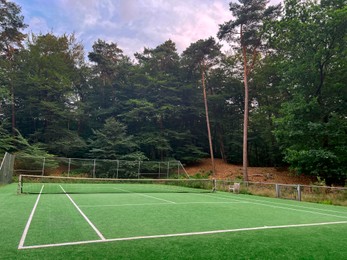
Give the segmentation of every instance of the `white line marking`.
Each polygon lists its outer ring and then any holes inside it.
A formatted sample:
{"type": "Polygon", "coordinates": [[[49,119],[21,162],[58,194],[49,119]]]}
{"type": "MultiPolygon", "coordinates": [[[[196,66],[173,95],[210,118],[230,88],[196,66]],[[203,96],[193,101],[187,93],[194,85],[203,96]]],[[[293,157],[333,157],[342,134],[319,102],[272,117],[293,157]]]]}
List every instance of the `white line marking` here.
{"type": "MultiPolygon", "coordinates": [[[[169,200],[167,200],[163,199],[148,195],[147,195],[140,193],[133,193],[134,194],[139,195],[144,197],[153,198],[157,200],[164,201],[172,204],[176,204],[177,203],[169,200]]],[[[118,188],[113,188],[115,189],[129,193],[131,193],[130,191],[118,188]]]]}
{"type": "Polygon", "coordinates": [[[102,240],[106,240],[104,236],[102,234],[89,219],[82,211],[73,200],[66,192],[61,185],[59,185],[63,191],[73,204],[79,212],[88,223],[90,225],[100,238],[102,240]]]}
{"type": "MultiPolygon", "coordinates": [[[[337,213],[347,214],[347,211],[343,212],[344,211],[339,211],[335,210],[325,209],[313,207],[308,207],[300,205],[287,204],[276,202],[265,200],[260,200],[245,198],[239,198],[242,199],[238,201],[240,201],[247,200],[261,202],[265,202],[276,205],[282,205],[295,207],[307,209],[312,209],[322,211],[337,213]]],[[[228,199],[229,198],[234,200],[234,198],[228,197],[222,196],[224,197],[219,197],[221,198],[228,199]]],[[[223,194],[219,193],[216,194],[223,195],[225,195],[222,193],[223,194]]],[[[316,203],[310,203],[313,205],[316,203]]],[[[341,207],[339,208],[343,209],[345,208],[341,207]]],[[[232,195],[235,196],[240,196],[238,195],[232,195]]],[[[273,199],[277,199],[278,200],[277,198],[273,198],[273,199]]],[[[263,197],[264,199],[267,197],[263,197]]],[[[296,202],[298,201],[294,201],[292,202],[296,202]]],[[[307,202],[305,203],[309,203],[311,202],[307,202]]],[[[205,195],[207,195],[206,193],[205,195]]],[[[337,207],[339,207],[338,205],[337,207]]]]}
{"type": "MultiPolygon", "coordinates": [[[[113,207],[132,206],[146,206],[165,205],[173,205],[173,203],[143,203],[141,204],[107,204],[101,205],[103,204],[93,205],[80,205],[79,207],[87,208],[102,207],[113,207]]],[[[234,201],[226,202],[222,201],[224,202],[189,202],[175,203],[175,205],[180,205],[199,204],[227,204],[246,203],[251,203],[249,202],[242,202],[234,201]]]]}
{"type": "Polygon", "coordinates": [[[42,186],[36,201],[30,215],[28,220],[27,222],[21,238],[19,244],[18,249],[20,249],[24,247],[24,243],[30,226],[32,220],[37,207],[39,201],[44,187],[44,185],[42,186]]]}
{"type": "MultiPolygon", "coordinates": [[[[325,213],[314,211],[314,209],[307,207],[299,206],[297,206],[302,208],[311,209],[309,210],[299,209],[290,207],[290,206],[297,207],[294,205],[290,205],[277,203],[266,201],[265,202],[257,200],[246,198],[242,198],[242,200],[246,201],[253,204],[266,206],[274,208],[278,208],[288,210],[303,212],[312,213],[314,214],[327,216],[347,219],[347,216],[342,216],[325,213]],[[277,205],[284,205],[282,206],[275,206],[277,205]],[[275,204],[276,205],[271,205],[271,204],[275,204]]],[[[223,197],[218,197],[221,198],[227,199],[229,198],[225,197],[221,196],[223,197]]]]}
{"type": "MultiPolygon", "coordinates": [[[[344,214],[347,214],[347,211],[343,212],[344,211],[339,211],[335,210],[325,209],[313,207],[308,207],[300,205],[286,204],[270,201],[265,200],[264,202],[270,203],[276,205],[283,205],[300,208],[314,210],[329,212],[344,214]]],[[[256,200],[252,199],[252,201],[262,202],[264,201],[256,200]]],[[[311,203],[312,205],[316,205],[318,204],[311,203]]],[[[343,209],[345,208],[341,207],[339,208],[343,209]]],[[[305,203],[309,203],[310,202],[307,202],[305,203]]],[[[250,198],[249,200],[251,200],[250,198]]]]}
{"type": "Polygon", "coordinates": [[[138,195],[145,197],[152,198],[162,201],[167,202],[172,204],[176,204],[177,203],[169,200],[159,198],[152,196],[139,193],[135,193],[138,195]]]}
{"type": "Polygon", "coordinates": [[[55,247],[73,245],[77,245],[95,243],[107,242],[124,241],[134,240],[159,238],[176,237],[186,236],[203,235],[215,234],[224,233],[238,232],[247,231],[252,231],[272,229],[280,229],[300,227],[304,227],[321,226],[328,225],[347,224],[347,221],[341,221],[337,222],[324,222],[320,223],[298,224],[287,225],[273,226],[264,226],[258,227],[240,228],[236,229],[216,230],[209,231],[193,232],[184,233],[168,234],[160,235],[140,236],[130,237],[118,238],[102,240],[96,240],[80,241],[62,243],[26,246],[19,249],[33,249],[40,248],[55,247]]]}
{"type": "Polygon", "coordinates": [[[204,193],[200,194],[194,194],[196,195],[203,196],[207,196],[211,198],[215,198],[225,200],[239,202],[244,202],[244,201],[236,199],[229,197],[219,197],[214,194],[207,194],[204,193]]]}

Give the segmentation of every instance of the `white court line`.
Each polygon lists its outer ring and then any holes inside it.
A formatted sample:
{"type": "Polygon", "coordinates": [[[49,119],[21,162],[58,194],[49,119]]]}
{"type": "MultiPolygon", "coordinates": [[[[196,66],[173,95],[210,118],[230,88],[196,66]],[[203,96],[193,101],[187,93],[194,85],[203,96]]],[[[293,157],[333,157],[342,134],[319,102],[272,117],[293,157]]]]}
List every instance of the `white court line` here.
{"type": "Polygon", "coordinates": [[[157,200],[164,201],[172,204],[176,204],[177,203],[169,200],[167,200],[163,199],[148,195],[147,195],[140,193],[136,193],[126,190],[118,188],[114,188],[114,189],[122,191],[129,193],[131,193],[145,197],[152,198],[153,198],[157,200]]]}
{"type": "MultiPolygon", "coordinates": [[[[346,219],[347,217],[347,216],[334,215],[332,214],[325,213],[314,211],[317,208],[313,209],[308,207],[300,206],[298,204],[298,207],[304,208],[310,210],[307,210],[289,207],[291,206],[296,207],[296,205],[291,205],[283,204],[272,202],[266,201],[265,203],[261,201],[247,198],[242,198],[242,200],[246,201],[252,204],[261,205],[270,207],[274,208],[278,208],[288,210],[303,212],[310,213],[327,216],[341,218],[346,219]],[[276,206],[278,205],[284,205],[282,206],[276,206]],[[270,205],[273,204],[275,205],[270,205]]],[[[220,197],[216,196],[216,198],[228,199],[228,197],[220,197]]]]}
{"type": "MultiPolygon", "coordinates": [[[[172,203],[147,203],[137,204],[133,203],[135,204],[107,204],[89,205],[79,205],[80,208],[85,208],[104,207],[113,207],[132,206],[146,206],[165,205],[172,205],[174,204],[172,203]]],[[[189,202],[175,203],[174,205],[180,205],[199,204],[226,204],[245,203],[250,203],[245,201],[246,202],[232,201],[226,202],[222,201],[224,202],[189,202]]]]}
{"type": "Polygon", "coordinates": [[[272,229],[280,229],[302,227],[308,227],[330,225],[347,224],[347,221],[340,221],[338,222],[324,222],[320,223],[300,224],[285,225],[275,226],[266,226],[245,228],[218,230],[207,231],[195,232],[182,233],[168,234],[159,235],[141,236],[129,237],[109,239],[103,240],[97,240],[79,241],[62,243],[26,246],[19,249],[35,249],[40,248],[55,247],[73,245],[78,245],[94,243],[110,242],[135,240],[146,239],[162,238],[173,237],[192,236],[197,235],[205,235],[236,232],[248,231],[252,231],[272,229]]]}
{"type": "MultiPolygon", "coordinates": [[[[316,210],[326,212],[338,213],[343,214],[347,214],[347,211],[344,212],[335,210],[325,209],[313,207],[308,207],[300,205],[289,204],[285,204],[266,200],[265,202],[276,205],[285,205],[293,207],[301,208],[305,209],[316,210]]],[[[250,200],[259,202],[263,202],[263,201],[252,199],[248,199],[250,200]]],[[[310,203],[313,205],[314,205],[314,203],[310,203]]],[[[308,203],[310,202],[305,202],[308,203]]]]}
{"type": "Polygon", "coordinates": [[[73,200],[66,192],[61,185],[59,185],[63,191],[73,204],[79,212],[88,223],[90,225],[100,238],[102,240],[106,240],[104,236],[102,234],[89,219],[82,211],[73,200]]]}
{"type": "MultiPolygon", "coordinates": [[[[287,206],[291,207],[289,206],[300,208],[315,210],[329,212],[344,214],[347,214],[347,211],[344,212],[335,210],[325,209],[313,207],[308,207],[300,205],[287,204],[276,202],[265,200],[260,200],[245,198],[239,198],[241,199],[237,201],[249,200],[250,201],[263,202],[272,204],[276,205],[280,205],[283,206],[283,205],[287,206]]],[[[226,199],[230,199],[235,200],[234,198],[224,196],[218,198],[226,199]]],[[[218,193],[216,194],[223,195],[225,194],[218,193]]],[[[238,195],[232,195],[235,196],[240,196],[238,195]]],[[[273,199],[277,199],[278,200],[277,198],[273,198],[273,199]]],[[[292,202],[296,202],[298,201],[294,201],[292,202]]],[[[311,202],[307,202],[305,203],[309,203],[311,202]]],[[[209,194],[204,194],[207,195],[209,194]]],[[[315,203],[310,203],[313,204],[315,203]]]]}
{"type": "Polygon", "coordinates": [[[39,201],[44,187],[44,185],[42,186],[36,201],[30,215],[24,230],[21,238],[19,244],[18,249],[20,249],[24,247],[24,243],[30,226],[32,220],[37,207],[39,201]]]}

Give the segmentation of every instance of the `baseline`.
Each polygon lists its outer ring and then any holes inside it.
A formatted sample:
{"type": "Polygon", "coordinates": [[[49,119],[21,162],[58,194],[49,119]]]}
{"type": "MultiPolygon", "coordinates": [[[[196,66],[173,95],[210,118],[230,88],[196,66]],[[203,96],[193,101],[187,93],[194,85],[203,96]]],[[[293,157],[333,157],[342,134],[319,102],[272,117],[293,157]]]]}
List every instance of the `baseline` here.
{"type": "Polygon", "coordinates": [[[78,245],[96,243],[110,242],[121,241],[125,241],[145,239],[165,238],[172,237],[181,237],[186,236],[205,235],[236,232],[251,231],[263,230],[276,229],[296,228],[305,227],[310,227],[319,226],[332,225],[347,224],[347,221],[339,221],[337,222],[323,222],[319,223],[297,224],[288,225],[272,226],[265,226],[246,228],[231,229],[221,230],[203,231],[199,232],[177,233],[173,234],[153,235],[147,236],[140,236],[119,238],[100,240],[95,240],[81,241],[62,243],[27,246],[22,247],[19,249],[34,249],[52,247],[56,247],[74,245],[78,245]]]}

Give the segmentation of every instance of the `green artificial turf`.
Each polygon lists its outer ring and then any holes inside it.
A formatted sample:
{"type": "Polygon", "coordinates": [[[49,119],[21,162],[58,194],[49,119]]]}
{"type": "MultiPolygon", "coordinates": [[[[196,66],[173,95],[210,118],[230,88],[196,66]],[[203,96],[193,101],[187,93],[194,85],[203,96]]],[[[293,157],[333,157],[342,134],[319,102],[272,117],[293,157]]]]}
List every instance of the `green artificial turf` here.
{"type": "MultiPolygon", "coordinates": [[[[212,234],[152,238],[133,240],[83,244],[31,249],[18,249],[19,242],[38,195],[16,195],[16,184],[0,186],[0,259],[347,259],[347,223],[327,225],[264,229],[212,234]]],[[[347,208],[343,207],[268,198],[239,194],[217,193],[210,194],[180,193],[104,193],[99,194],[70,194],[71,198],[85,215],[102,234],[107,239],[135,237],[235,229],[333,222],[347,222],[347,208]]],[[[23,246],[54,244],[70,242],[100,240],[97,234],[84,218],[65,194],[43,194],[40,198],[23,246]]]]}

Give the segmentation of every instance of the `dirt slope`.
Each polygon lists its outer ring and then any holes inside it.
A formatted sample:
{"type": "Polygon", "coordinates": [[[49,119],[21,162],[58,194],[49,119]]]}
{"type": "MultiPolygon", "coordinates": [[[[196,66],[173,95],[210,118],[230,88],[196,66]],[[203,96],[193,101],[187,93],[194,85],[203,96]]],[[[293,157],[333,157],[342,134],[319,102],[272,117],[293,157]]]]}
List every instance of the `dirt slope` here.
{"type": "MultiPolygon", "coordinates": [[[[307,185],[311,184],[316,181],[315,178],[304,176],[297,176],[291,173],[285,169],[279,169],[272,167],[249,167],[248,170],[249,180],[255,182],[283,183],[286,184],[302,184],[307,185]]],[[[220,159],[215,159],[216,177],[218,179],[229,179],[233,180],[242,178],[242,166],[229,164],[220,159]]],[[[211,161],[210,159],[204,159],[201,163],[191,166],[184,166],[189,175],[194,175],[199,172],[202,173],[207,172],[212,170],[211,161]]]]}

